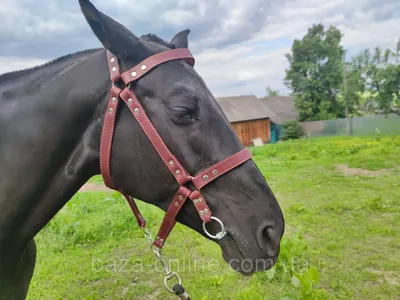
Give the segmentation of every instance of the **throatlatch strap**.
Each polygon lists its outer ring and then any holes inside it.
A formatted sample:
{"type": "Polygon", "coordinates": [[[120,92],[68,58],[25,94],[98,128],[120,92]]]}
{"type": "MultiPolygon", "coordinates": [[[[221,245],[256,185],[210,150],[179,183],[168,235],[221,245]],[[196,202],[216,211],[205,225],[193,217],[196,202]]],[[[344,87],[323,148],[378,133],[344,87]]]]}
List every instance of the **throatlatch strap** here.
{"type": "Polygon", "coordinates": [[[118,87],[114,86],[111,89],[109,102],[108,102],[106,114],[105,113],[101,138],[100,149],[100,166],[101,172],[104,182],[106,186],[112,189],[117,189],[117,188],[111,177],[110,164],[112,142],[114,134],[115,124],[119,100],[119,95],[121,91],[118,87]]]}

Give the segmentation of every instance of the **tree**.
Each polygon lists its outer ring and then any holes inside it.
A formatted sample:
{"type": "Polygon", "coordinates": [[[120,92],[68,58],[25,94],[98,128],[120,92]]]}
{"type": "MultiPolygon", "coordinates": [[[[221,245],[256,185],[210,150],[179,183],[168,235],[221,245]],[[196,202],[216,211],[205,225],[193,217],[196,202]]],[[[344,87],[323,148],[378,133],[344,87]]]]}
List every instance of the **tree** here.
{"type": "Polygon", "coordinates": [[[343,83],[343,77],[342,58],[344,54],[344,49],[340,44],[342,36],[341,32],[336,28],[332,26],[326,30],[322,24],[314,24],[308,31],[306,35],[300,40],[295,40],[292,45],[291,52],[285,55],[291,66],[286,70],[285,84],[293,91],[294,101],[299,114],[299,121],[310,120],[330,119],[340,117],[344,117],[344,110],[343,105],[339,102],[337,96],[343,83]]]}
{"type": "Polygon", "coordinates": [[[364,107],[367,111],[381,112],[385,114],[394,113],[400,116],[400,107],[399,103],[400,99],[400,38],[397,43],[395,52],[387,48],[384,52],[381,48],[376,47],[372,54],[370,49],[366,49],[353,58],[352,63],[352,70],[353,76],[358,77],[359,93],[363,95],[362,101],[359,106],[364,107]]]}
{"type": "Polygon", "coordinates": [[[298,139],[304,136],[305,136],[305,132],[303,128],[300,123],[296,120],[287,120],[283,122],[282,126],[283,134],[281,138],[284,141],[292,139],[298,139]]]}
{"type": "Polygon", "coordinates": [[[275,97],[279,96],[279,92],[278,90],[274,90],[268,86],[266,89],[267,97],[275,97]]]}
{"type": "Polygon", "coordinates": [[[363,100],[364,100],[366,95],[362,92],[363,90],[363,86],[360,82],[360,75],[357,71],[353,70],[353,65],[348,62],[343,62],[343,68],[345,73],[343,76],[343,83],[337,96],[338,101],[344,108],[348,107],[349,115],[350,117],[355,116],[361,116],[365,114],[362,108],[364,104],[363,100]],[[347,88],[345,88],[345,83],[347,88]]]}

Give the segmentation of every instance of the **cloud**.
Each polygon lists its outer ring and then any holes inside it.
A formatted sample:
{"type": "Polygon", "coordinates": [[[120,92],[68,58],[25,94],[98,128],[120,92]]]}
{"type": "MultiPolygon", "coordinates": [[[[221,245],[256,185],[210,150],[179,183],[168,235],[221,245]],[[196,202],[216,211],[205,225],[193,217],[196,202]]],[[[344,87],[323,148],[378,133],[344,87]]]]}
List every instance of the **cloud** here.
{"type": "Polygon", "coordinates": [[[277,86],[281,85],[281,78],[275,76],[283,71],[286,66],[286,61],[280,50],[269,51],[259,45],[260,49],[249,46],[244,43],[246,45],[239,46],[233,45],[224,49],[226,51],[214,50],[205,50],[196,57],[197,62],[196,69],[202,75],[212,92],[217,96],[243,94],[247,94],[251,93],[259,95],[265,93],[266,83],[272,86],[277,86]]]}
{"type": "Polygon", "coordinates": [[[47,61],[43,59],[35,59],[24,57],[12,57],[14,56],[6,57],[1,57],[0,55],[0,74],[6,73],[12,71],[21,69],[26,68],[34,67],[34,66],[43,64],[47,61]]]}
{"type": "MultiPolygon", "coordinates": [[[[177,32],[187,28],[191,29],[190,40],[190,47],[196,58],[196,69],[205,80],[214,94],[220,96],[247,94],[264,95],[266,85],[285,93],[289,92],[283,84],[285,70],[288,66],[284,54],[290,51],[292,40],[301,38],[312,24],[322,22],[326,27],[336,25],[345,34],[342,41],[350,56],[367,47],[394,47],[399,35],[400,19],[400,0],[361,0],[357,1],[335,0],[283,0],[279,1],[249,0],[158,0],[146,1],[114,0],[116,1],[93,0],[94,4],[101,10],[126,26],[139,36],[151,32],[168,40],[177,32]]],[[[0,7],[0,17],[2,24],[0,28],[0,72],[27,67],[69,53],[88,48],[101,46],[87,25],[80,11],[77,0],[36,2],[25,0],[2,0],[0,7]]]]}

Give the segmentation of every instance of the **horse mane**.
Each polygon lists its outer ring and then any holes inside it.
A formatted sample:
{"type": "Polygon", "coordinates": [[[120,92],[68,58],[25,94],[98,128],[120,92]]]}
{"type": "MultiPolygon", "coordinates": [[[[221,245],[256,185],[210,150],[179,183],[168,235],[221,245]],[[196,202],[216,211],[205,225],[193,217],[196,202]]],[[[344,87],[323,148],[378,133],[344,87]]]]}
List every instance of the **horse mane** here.
{"type": "Polygon", "coordinates": [[[96,49],[91,48],[93,49],[88,49],[65,55],[52,60],[40,65],[25,69],[12,71],[4,73],[5,74],[0,74],[0,82],[4,82],[10,80],[19,78],[22,76],[30,74],[39,70],[43,69],[56,63],[67,61],[67,60],[76,57],[74,56],[79,56],[89,54],[91,54],[97,51],[101,50],[101,48],[94,48],[96,49]]]}
{"type": "Polygon", "coordinates": [[[150,34],[152,33],[144,35],[143,35],[139,38],[141,39],[159,44],[168,48],[173,49],[176,47],[172,44],[168,42],[167,42],[161,38],[154,34],[150,34]]]}
{"type": "MultiPolygon", "coordinates": [[[[93,53],[102,49],[103,48],[92,48],[61,56],[55,59],[40,65],[25,69],[12,71],[4,73],[5,74],[0,74],[0,82],[4,82],[6,81],[20,78],[22,76],[27,75],[45,68],[52,65],[56,63],[63,62],[74,57],[93,53]]],[[[147,41],[156,43],[171,49],[173,49],[176,47],[174,45],[162,39],[156,35],[149,33],[151,34],[141,35],[140,39],[147,41]]]]}

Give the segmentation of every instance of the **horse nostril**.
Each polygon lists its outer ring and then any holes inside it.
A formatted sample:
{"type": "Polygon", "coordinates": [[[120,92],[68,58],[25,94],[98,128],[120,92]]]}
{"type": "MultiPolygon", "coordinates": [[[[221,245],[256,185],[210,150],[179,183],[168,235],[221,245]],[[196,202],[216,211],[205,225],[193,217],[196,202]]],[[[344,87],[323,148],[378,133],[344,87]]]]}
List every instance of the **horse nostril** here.
{"type": "Polygon", "coordinates": [[[278,255],[279,251],[280,235],[280,231],[275,228],[274,226],[268,225],[264,225],[260,227],[258,235],[258,242],[259,246],[262,250],[266,252],[269,257],[274,257],[278,255]]]}
{"type": "Polygon", "coordinates": [[[270,244],[271,240],[270,239],[270,234],[271,228],[267,227],[262,231],[262,240],[263,238],[262,243],[264,244],[268,244],[266,245],[270,244]]]}

